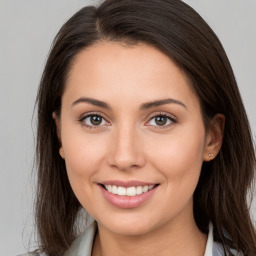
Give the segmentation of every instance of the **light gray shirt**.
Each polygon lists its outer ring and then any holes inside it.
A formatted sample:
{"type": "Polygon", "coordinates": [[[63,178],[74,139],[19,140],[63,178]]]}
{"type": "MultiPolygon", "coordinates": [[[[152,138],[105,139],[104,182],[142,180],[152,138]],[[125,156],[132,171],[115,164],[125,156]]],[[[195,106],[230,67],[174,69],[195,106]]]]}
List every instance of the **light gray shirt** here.
{"type": "MultiPolygon", "coordinates": [[[[97,230],[97,225],[95,221],[90,225],[89,225],[85,231],[75,239],[71,246],[71,248],[63,255],[66,256],[91,256],[94,238],[97,230]]],[[[224,256],[224,252],[223,247],[220,243],[215,242],[213,239],[213,226],[210,222],[209,226],[209,230],[207,242],[204,256],[224,256]]],[[[22,255],[18,255],[21,256],[33,256],[30,254],[24,254],[22,255]]],[[[40,255],[43,256],[45,255],[40,255]]]]}
{"type": "MultiPolygon", "coordinates": [[[[95,235],[97,229],[97,225],[95,221],[86,229],[87,230],[78,237],[76,239],[72,244],[71,249],[66,252],[64,256],[91,256],[92,248],[95,235]]],[[[211,223],[209,225],[209,230],[206,248],[204,256],[223,256],[224,254],[222,245],[213,241],[213,227],[211,223]]]]}

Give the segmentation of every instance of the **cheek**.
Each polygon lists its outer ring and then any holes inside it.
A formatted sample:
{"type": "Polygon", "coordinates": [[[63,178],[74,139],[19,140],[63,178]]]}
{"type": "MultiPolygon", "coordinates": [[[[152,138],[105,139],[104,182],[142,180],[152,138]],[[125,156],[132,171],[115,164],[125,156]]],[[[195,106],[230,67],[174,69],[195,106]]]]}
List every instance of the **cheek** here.
{"type": "Polygon", "coordinates": [[[68,177],[71,185],[79,200],[79,194],[86,191],[90,189],[94,181],[95,176],[97,172],[101,167],[103,161],[105,157],[105,149],[101,135],[89,135],[83,132],[83,128],[79,127],[76,129],[73,128],[72,131],[66,126],[62,133],[62,144],[65,156],[65,160],[68,177]]]}
{"type": "Polygon", "coordinates": [[[95,185],[98,170],[100,169],[104,158],[104,153],[105,151],[103,145],[99,141],[83,135],[84,136],[69,136],[69,140],[68,138],[63,145],[64,150],[65,154],[65,160],[67,173],[70,184],[74,193],[81,204],[92,216],[96,216],[94,206],[95,202],[94,198],[96,186],[95,185]]]}
{"type": "Polygon", "coordinates": [[[152,141],[152,145],[147,148],[151,148],[149,153],[151,157],[148,158],[154,159],[153,163],[156,169],[160,170],[169,182],[174,183],[183,183],[187,185],[196,186],[201,170],[203,159],[205,136],[204,126],[200,127],[185,127],[187,128],[166,136],[163,140],[152,141]]]}
{"type": "Polygon", "coordinates": [[[101,154],[102,148],[99,147],[95,142],[92,144],[87,140],[84,144],[82,140],[77,141],[74,139],[68,143],[67,143],[63,145],[64,150],[65,154],[65,158],[66,164],[69,170],[73,172],[77,175],[81,175],[88,174],[94,171],[94,169],[97,169],[97,165],[99,164],[101,158],[101,154]]]}

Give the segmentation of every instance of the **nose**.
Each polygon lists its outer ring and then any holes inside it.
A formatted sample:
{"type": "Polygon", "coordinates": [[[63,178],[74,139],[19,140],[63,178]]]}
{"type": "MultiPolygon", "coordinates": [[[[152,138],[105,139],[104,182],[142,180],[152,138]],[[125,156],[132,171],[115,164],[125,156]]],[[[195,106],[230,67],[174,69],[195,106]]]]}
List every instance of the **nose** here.
{"type": "Polygon", "coordinates": [[[123,127],[124,128],[117,129],[113,134],[108,156],[108,164],[112,167],[116,168],[120,170],[138,169],[145,165],[146,159],[143,153],[143,145],[141,137],[138,133],[135,128],[123,127]]]}

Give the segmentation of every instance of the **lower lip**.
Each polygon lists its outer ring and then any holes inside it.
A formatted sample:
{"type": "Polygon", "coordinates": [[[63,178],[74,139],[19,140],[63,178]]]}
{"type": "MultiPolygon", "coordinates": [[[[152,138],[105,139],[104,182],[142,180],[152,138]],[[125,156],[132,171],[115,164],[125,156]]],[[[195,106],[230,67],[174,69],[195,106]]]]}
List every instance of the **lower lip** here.
{"type": "Polygon", "coordinates": [[[105,189],[100,185],[99,186],[104,196],[107,200],[111,204],[120,208],[135,208],[140,206],[144,203],[151,198],[155,191],[158,186],[156,186],[152,189],[139,195],[131,196],[121,196],[111,193],[105,189]]]}

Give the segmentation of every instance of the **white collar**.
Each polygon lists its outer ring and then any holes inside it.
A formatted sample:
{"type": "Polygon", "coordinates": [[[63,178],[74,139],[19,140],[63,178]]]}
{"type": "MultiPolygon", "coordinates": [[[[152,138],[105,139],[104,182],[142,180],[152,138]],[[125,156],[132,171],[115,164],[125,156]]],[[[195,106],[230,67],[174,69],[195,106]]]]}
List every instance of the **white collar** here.
{"type": "Polygon", "coordinates": [[[204,256],[212,256],[213,254],[213,227],[212,223],[209,223],[209,228],[208,237],[207,241],[206,248],[204,256]]]}

